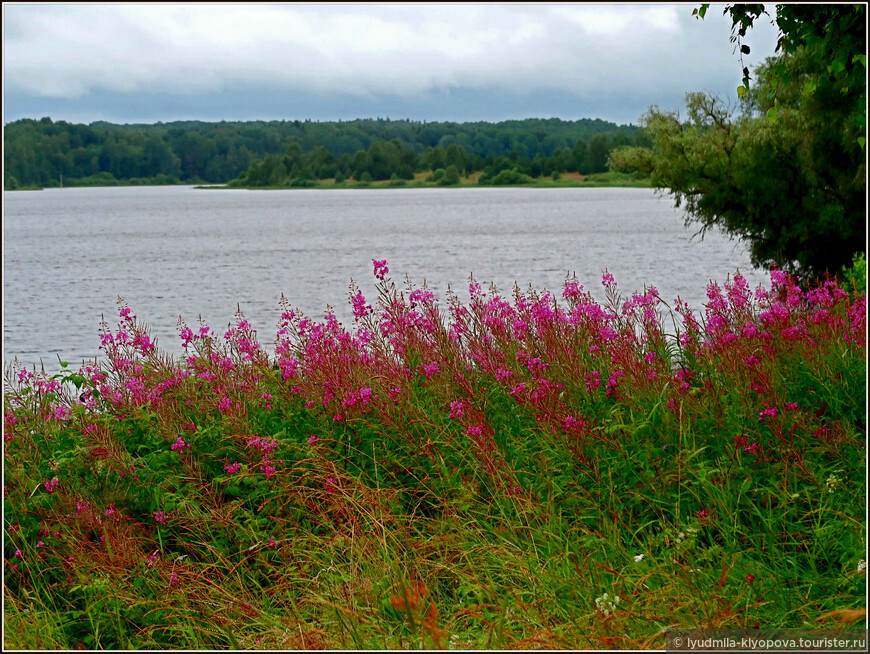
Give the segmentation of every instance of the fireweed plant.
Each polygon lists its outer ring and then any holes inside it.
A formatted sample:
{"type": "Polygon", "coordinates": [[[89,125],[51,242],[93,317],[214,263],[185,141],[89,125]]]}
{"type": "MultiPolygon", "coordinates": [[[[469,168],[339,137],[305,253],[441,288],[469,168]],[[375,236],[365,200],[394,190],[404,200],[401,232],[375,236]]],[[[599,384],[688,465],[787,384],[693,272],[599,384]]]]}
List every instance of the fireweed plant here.
{"type": "Polygon", "coordinates": [[[567,278],[561,296],[516,288],[510,298],[471,280],[466,304],[450,291],[443,305],[427,287],[395,286],[385,261],[373,261],[379,297],[371,305],[352,281],[353,327],[345,328],[331,312],[319,323],[292,309],[285,298],[273,356],[266,352],[242,314],[224,334],[178,322],[185,355],[177,361],[162,351],[122,299],[118,326],[101,325],[103,360],[52,376],[11,365],[4,388],[4,591],[7,647],[170,648],[646,648],[663,646],[665,629],[684,627],[784,627],[865,623],[865,441],[866,299],[829,282],[804,290],[784,273],[772,271],[770,288],[751,289],[738,273],[722,287],[710,283],[702,315],[677,299],[672,309],[652,287],[623,300],[611,275],[605,272],[603,306],[573,278],[567,278]]]}

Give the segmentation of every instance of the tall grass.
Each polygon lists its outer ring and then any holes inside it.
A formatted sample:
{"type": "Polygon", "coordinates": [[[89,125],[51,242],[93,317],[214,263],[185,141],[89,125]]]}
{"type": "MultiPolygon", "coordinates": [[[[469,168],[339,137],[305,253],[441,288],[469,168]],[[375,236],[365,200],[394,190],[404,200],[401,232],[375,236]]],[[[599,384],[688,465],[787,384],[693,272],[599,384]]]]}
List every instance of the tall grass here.
{"type": "Polygon", "coordinates": [[[384,261],[373,261],[379,296],[370,303],[353,283],[348,297],[355,317],[349,330],[333,314],[318,322],[301,315],[285,301],[273,353],[267,352],[242,314],[224,335],[179,321],[185,356],[177,361],[156,347],[144,323],[120,300],[119,323],[102,327],[102,360],[52,376],[12,366],[7,372],[4,393],[4,589],[7,648],[661,648],[666,629],[683,627],[790,627],[865,622],[866,299],[828,282],[806,291],[775,270],[769,288],[750,289],[742,277],[708,288],[708,302],[699,314],[677,299],[672,310],[653,287],[623,298],[609,273],[602,278],[608,300],[601,306],[575,279],[567,279],[561,296],[517,289],[509,297],[470,281],[468,301],[452,295],[440,303],[426,287],[396,286],[384,261]]]}

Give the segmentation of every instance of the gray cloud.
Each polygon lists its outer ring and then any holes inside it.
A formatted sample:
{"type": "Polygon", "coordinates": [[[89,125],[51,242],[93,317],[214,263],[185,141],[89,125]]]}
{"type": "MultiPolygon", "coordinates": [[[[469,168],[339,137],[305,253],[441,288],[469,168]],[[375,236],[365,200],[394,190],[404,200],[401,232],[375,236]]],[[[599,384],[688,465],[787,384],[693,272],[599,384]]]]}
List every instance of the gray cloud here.
{"type": "MultiPolygon", "coordinates": [[[[328,97],[334,94],[370,99],[385,95],[411,101],[458,88],[509,96],[549,92],[570,93],[580,98],[681,97],[686,91],[703,89],[732,94],[740,79],[739,60],[729,39],[729,24],[715,4],[702,22],[690,16],[695,4],[661,5],[591,5],[587,4],[481,5],[464,3],[409,5],[4,5],[4,95],[73,101],[97,94],[168,94],[178,97],[227,93],[244,87],[328,97]]],[[[773,52],[775,30],[764,20],[750,34],[753,66],[773,52]]]]}

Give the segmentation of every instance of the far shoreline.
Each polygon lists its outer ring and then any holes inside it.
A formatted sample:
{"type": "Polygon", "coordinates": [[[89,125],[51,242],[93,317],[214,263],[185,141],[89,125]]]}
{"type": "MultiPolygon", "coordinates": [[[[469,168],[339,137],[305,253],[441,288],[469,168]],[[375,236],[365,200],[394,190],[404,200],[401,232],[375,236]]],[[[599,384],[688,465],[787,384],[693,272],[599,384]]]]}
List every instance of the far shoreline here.
{"type": "Polygon", "coordinates": [[[321,190],[399,189],[439,188],[444,189],[474,188],[653,188],[650,178],[637,179],[621,173],[599,173],[582,176],[578,174],[566,173],[559,179],[555,180],[548,176],[539,178],[530,183],[506,184],[478,184],[476,174],[455,184],[442,184],[426,181],[424,172],[413,180],[402,180],[401,184],[390,180],[383,180],[368,182],[347,181],[336,184],[333,179],[316,180],[311,186],[233,186],[232,181],[224,184],[212,184],[191,182],[171,184],[141,184],[119,183],[100,185],[74,185],[4,189],[4,192],[27,191],[38,191],[50,189],[77,188],[102,188],[176,186],[189,186],[197,190],[321,190]]]}

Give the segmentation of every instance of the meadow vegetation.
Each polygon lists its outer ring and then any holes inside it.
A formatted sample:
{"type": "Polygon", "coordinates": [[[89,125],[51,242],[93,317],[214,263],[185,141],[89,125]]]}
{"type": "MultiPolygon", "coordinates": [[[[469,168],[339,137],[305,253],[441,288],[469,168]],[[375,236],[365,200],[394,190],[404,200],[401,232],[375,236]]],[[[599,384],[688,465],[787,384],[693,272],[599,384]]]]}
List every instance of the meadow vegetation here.
{"type": "Polygon", "coordinates": [[[185,356],[175,361],[150,338],[147,327],[120,299],[117,325],[102,324],[102,359],[52,375],[11,366],[4,383],[4,646],[8,648],[662,648],[668,628],[865,626],[866,478],[866,293],[828,281],[809,287],[774,269],[769,288],[751,289],[738,273],[721,286],[710,283],[704,308],[663,301],[654,287],[624,297],[605,271],[603,305],[575,279],[567,278],[560,297],[531,289],[506,295],[470,280],[468,301],[451,294],[440,303],[428,288],[394,284],[385,261],[373,261],[379,296],[370,303],[352,282],[353,325],[345,328],[333,314],[314,322],[286,302],[271,352],[241,313],[224,334],[178,321],[185,356]]]}

